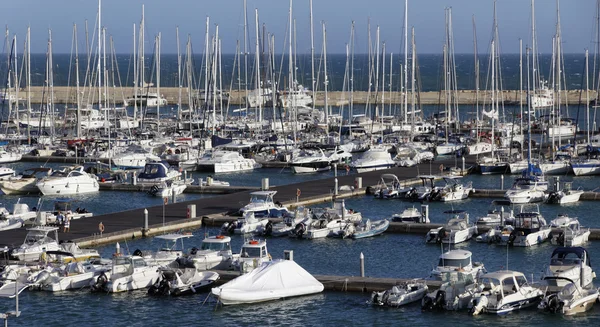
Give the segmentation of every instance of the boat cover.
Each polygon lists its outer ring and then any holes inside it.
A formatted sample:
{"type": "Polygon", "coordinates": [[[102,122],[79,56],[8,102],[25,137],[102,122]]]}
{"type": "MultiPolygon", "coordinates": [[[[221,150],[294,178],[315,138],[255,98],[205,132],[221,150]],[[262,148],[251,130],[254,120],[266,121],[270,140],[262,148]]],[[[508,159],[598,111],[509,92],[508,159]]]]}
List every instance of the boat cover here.
{"type": "Polygon", "coordinates": [[[220,301],[225,305],[232,304],[253,303],[322,292],[324,288],[323,284],[318,281],[309,273],[295,262],[288,260],[275,260],[277,261],[266,262],[249,273],[236,278],[221,286],[212,289],[212,294],[218,296],[220,301]]]}

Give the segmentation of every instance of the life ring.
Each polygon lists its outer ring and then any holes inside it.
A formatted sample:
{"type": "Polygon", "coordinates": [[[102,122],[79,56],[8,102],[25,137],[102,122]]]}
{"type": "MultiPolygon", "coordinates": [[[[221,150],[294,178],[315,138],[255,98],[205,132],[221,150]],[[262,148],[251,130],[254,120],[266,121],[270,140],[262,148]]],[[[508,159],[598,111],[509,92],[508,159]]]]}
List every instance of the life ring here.
{"type": "Polygon", "coordinates": [[[224,239],[224,236],[222,235],[218,235],[217,234],[216,239],[224,239]]]}
{"type": "Polygon", "coordinates": [[[253,240],[248,243],[254,245],[259,244],[259,242],[255,240],[253,240]]]}
{"type": "Polygon", "coordinates": [[[105,229],[105,227],[101,221],[98,226],[100,233],[103,233],[105,229]]]}

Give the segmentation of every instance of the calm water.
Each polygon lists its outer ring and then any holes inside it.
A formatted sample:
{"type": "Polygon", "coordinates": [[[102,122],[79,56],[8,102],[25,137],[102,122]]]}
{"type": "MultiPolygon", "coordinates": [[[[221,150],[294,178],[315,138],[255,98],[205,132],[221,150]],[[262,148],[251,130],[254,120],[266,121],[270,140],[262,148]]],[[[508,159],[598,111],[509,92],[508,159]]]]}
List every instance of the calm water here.
{"type": "MultiPolygon", "coordinates": [[[[469,317],[466,312],[452,313],[422,313],[418,305],[397,309],[377,308],[366,305],[369,294],[334,292],[262,304],[228,307],[215,309],[215,302],[210,300],[203,306],[206,295],[167,299],[147,297],[145,290],[116,295],[90,294],[88,289],[54,294],[37,292],[24,292],[20,298],[22,317],[11,320],[9,325],[16,326],[161,326],[175,324],[185,326],[197,326],[201,321],[213,325],[241,326],[264,325],[414,325],[475,326],[500,323],[509,326],[533,325],[598,325],[600,321],[600,305],[587,314],[568,318],[539,313],[534,310],[515,313],[504,317],[489,316],[469,317]]],[[[366,260],[366,275],[378,277],[427,277],[442,250],[439,246],[424,244],[424,235],[387,234],[379,237],[359,240],[324,239],[311,241],[282,238],[268,240],[268,247],[274,258],[282,258],[284,250],[294,250],[294,259],[312,274],[359,275],[359,253],[364,253],[366,260]]],[[[490,271],[507,268],[523,271],[530,278],[539,279],[554,247],[548,243],[530,248],[515,248],[477,243],[473,241],[456,246],[473,251],[473,260],[483,262],[490,271]]],[[[141,193],[127,193],[129,201],[124,204],[122,192],[103,192],[79,198],[85,207],[97,214],[113,211],[160,204],[160,199],[155,199],[141,193]]],[[[374,219],[387,218],[413,204],[394,200],[376,200],[370,197],[347,199],[347,206],[363,212],[364,217],[374,219]]],[[[262,177],[268,176],[273,184],[317,178],[323,178],[328,175],[295,176],[286,171],[266,170],[251,174],[222,175],[217,178],[241,185],[258,185],[262,177]]],[[[582,202],[568,206],[556,206],[540,205],[540,209],[548,221],[561,212],[579,217],[583,225],[599,227],[594,212],[598,202],[582,202]]],[[[442,212],[450,209],[466,209],[473,219],[485,213],[491,200],[474,198],[455,204],[429,203],[431,221],[442,223],[448,218],[442,212]]],[[[150,239],[122,240],[121,249],[132,252],[136,249],[156,250],[162,245],[158,240],[150,239]]],[[[500,176],[475,176],[464,178],[478,188],[500,187],[500,176]]],[[[198,246],[205,234],[217,234],[218,228],[207,228],[194,231],[194,237],[186,241],[186,247],[198,246]]],[[[595,271],[600,270],[600,241],[587,244],[595,271]]],[[[597,187],[597,179],[565,177],[561,180],[575,179],[574,186],[589,189],[597,187]]],[[[232,246],[238,252],[243,242],[242,236],[233,236],[232,246]]],[[[0,311],[13,308],[14,302],[0,299],[0,311]]],[[[114,253],[114,245],[98,248],[105,257],[114,253]]],[[[17,198],[4,196],[3,205],[15,202],[17,198]]],[[[37,202],[37,197],[24,197],[23,201],[37,202]]],[[[507,188],[512,182],[512,177],[507,176],[504,184],[507,188]]],[[[200,195],[186,195],[185,199],[194,199],[200,195]]],[[[20,163],[15,166],[23,167],[31,163],[20,163]]]]}

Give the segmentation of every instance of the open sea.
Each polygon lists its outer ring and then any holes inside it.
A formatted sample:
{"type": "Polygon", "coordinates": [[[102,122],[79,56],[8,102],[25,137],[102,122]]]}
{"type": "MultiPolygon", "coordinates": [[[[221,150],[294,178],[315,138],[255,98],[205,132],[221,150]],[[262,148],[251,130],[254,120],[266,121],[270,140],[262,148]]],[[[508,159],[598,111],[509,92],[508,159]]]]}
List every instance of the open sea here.
{"type": "MultiPolygon", "coordinates": [[[[148,297],[145,290],[119,294],[91,294],[88,289],[55,293],[27,291],[20,295],[21,317],[9,319],[9,326],[199,326],[249,326],[266,325],[321,326],[357,325],[466,326],[496,325],[513,326],[600,326],[600,305],[587,313],[571,317],[547,314],[531,309],[502,316],[485,315],[470,318],[466,312],[445,312],[439,313],[421,312],[419,303],[399,308],[374,307],[366,303],[371,294],[334,292],[251,305],[216,307],[214,299],[206,300],[207,294],[177,298],[148,297]]],[[[385,234],[378,237],[359,240],[339,239],[302,240],[283,238],[271,239],[267,241],[269,251],[274,258],[283,258],[283,250],[294,250],[294,259],[310,273],[347,276],[359,275],[359,254],[364,253],[366,275],[376,277],[427,278],[442,250],[440,246],[424,244],[424,235],[400,234],[385,234]]],[[[489,272],[507,268],[524,272],[529,279],[538,280],[547,264],[554,246],[548,243],[528,248],[510,248],[471,241],[455,246],[473,252],[473,260],[483,262],[489,272]]],[[[122,201],[125,192],[107,192],[73,197],[94,214],[99,214],[161,204],[161,200],[142,193],[127,193],[128,202],[122,201]]],[[[272,186],[327,177],[333,174],[294,175],[288,169],[262,169],[257,172],[217,175],[217,179],[228,181],[234,185],[259,185],[262,177],[269,177],[272,186]]],[[[390,217],[407,207],[421,204],[392,200],[378,200],[366,196],[346,199],[347,207],[361,211],[364,217],[376,220],[390,217]]],[[[583,226],[599,227],[598,215],[594,211],[598,206],[597,202],[588,201],[564,206],[539,205],[541,212],[548,221],[563,213],[579,217],[583,226]]],[[[492,199],[486,198],[472,198],[455,204],[429,203],[431,222],[442,223],[448,218],[443,212],[450,209],[465,209],[473,220],[485,214],[492,199]]],[[[135,249],[156,250],[163,244],[152,238],[123,240],[120,244],[123,251],[132,253],[135,249]]],[[[502,181],[499,176],[466,176],[464,181],[472,181],[475,188],[501,188],[502,181]]],[[[591,190],[598,187],[597,178],[562,176],[561,181],[573,181],[573,187],[591,190]]],[[[218,228],[203,228],[192,232],[195,236],[185,242],[186,248],[199,246],[205,235],[218,233],[218,228]]],[[[593,269],[600,271],[600,241],[587,243],[593,269]]],[[[14,309],[14,300],[0,299],[0,312],[14,309]]],[[[232,239],[232,247],[236,253],[241,247],[244,239],[236,234],[232,239]]],[[[109,258],[114,251],[114,244],[98,248],[102,255],[109,258]]],[[[20,197],[1,196],[2,205],[9,207],[20,197]]],[[[38,196],[23,196],[20,200],[33,205],[37,204],[38,196]]],[[[30,163],[18,163],[10,165],[17,170],[40,164],[30,163]]],[[[185,194],[178,201],[195,199],[205,195],[185,194]]],[[[514,177],[507,175],[504,181],[504,188],[509,188],[514,177]]],[[[52,198],[44,198],[43,208],[52,206],[52,198]]],[[[205,175],[193,174],[197,178],[205,175]]]]}

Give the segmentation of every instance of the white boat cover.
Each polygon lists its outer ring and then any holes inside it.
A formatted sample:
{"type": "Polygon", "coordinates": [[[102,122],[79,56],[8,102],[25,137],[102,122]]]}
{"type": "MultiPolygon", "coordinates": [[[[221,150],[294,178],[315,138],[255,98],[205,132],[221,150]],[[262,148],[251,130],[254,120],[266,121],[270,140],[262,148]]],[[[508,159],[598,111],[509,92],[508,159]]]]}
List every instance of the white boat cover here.
{"type": "Polygon", "coordinates": [[[216,295],[224,305],[261,302],[296,296],[318,293],[323,291],[324,286],[309,273],[295,262],[288,260],[275,260],[277,261],[266,262],[249,273],[238,277],[223,285],[212,289],[212,294],[216,295]]]}

